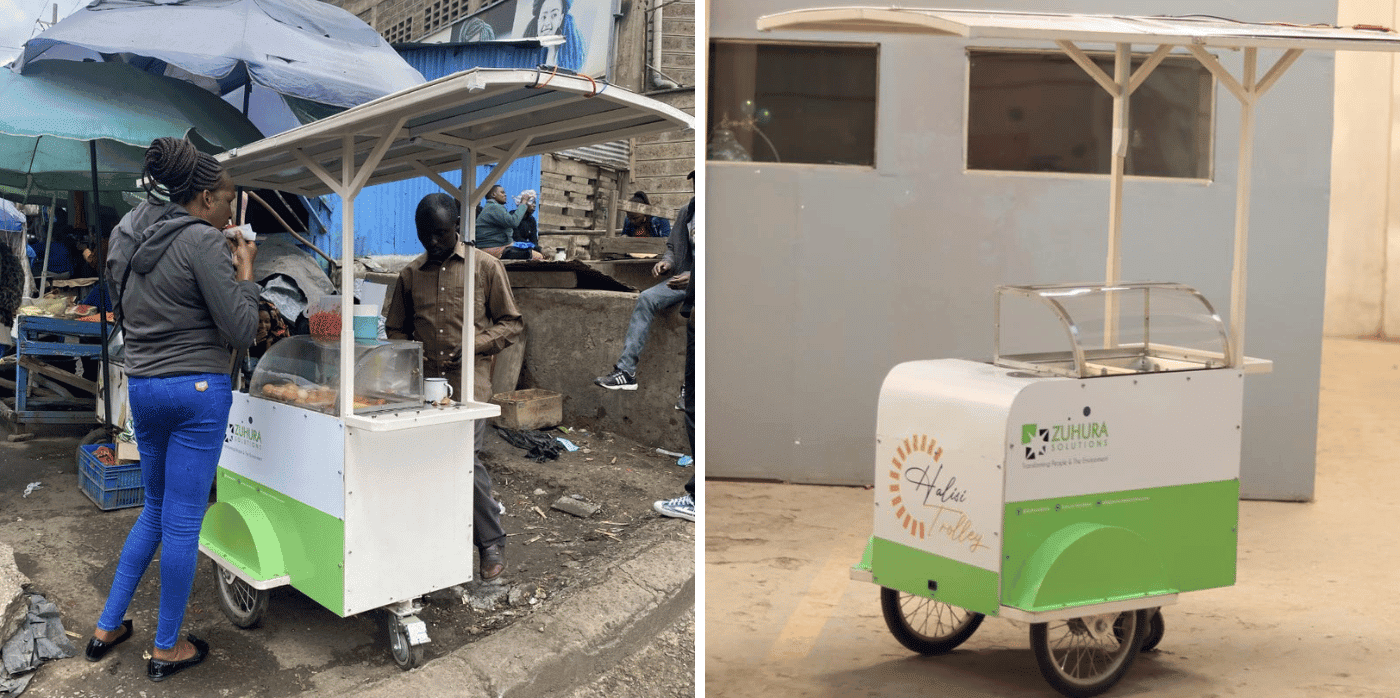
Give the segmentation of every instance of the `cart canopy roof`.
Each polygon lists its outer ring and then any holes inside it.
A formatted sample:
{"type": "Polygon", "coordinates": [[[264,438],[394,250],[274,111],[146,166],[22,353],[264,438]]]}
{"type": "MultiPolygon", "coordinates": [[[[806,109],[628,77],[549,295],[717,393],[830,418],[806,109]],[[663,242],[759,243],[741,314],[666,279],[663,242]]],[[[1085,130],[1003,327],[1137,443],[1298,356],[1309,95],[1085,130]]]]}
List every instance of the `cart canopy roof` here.
{"type": "Polygon", "coordinates": [[[1142,16],[884,7],[833,7],[794,10],[761,17],[757,24],[759,30],[801,30],[917,34],[962,37],[967,39],[1048,40],[1099,43],[1132,43],[1166,45],[1197,45],[1205,47],[1393,51],[1400,50],[1400,35],[1380,28],[1340,28],[1332,26],[1245,22],[1204,15],[1164,16],[1142,16]]]}
{"type": "Polygon", "coordinates": [[[518,158],[673,130],[693,128],[693,117],[663,103],[587,77],[540,70],[476,68],[406,89],[330,117],[219,155],[236,184],[313,196],[339,192],[326,181],[345,181],[341,152],[346,139],[353,140],[353,171],[365,171],[361,186],[406,179],[462,168],[465,152],[474,151],[476,165],[508,162],[518,158]],[[375,167],[362,168],[374,156],[382,157],[375,167]]]}

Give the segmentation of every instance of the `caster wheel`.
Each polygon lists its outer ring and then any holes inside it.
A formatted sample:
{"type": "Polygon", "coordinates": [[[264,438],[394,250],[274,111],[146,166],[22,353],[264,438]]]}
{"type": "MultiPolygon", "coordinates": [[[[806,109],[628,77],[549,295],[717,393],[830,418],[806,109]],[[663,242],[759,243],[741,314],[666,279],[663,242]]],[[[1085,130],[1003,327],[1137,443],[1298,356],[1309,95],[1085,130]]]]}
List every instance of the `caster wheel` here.
{"type": "Polygon", "coordinates": [[[984,619],[984,614],[969,611],[928,598],[909,594],[888,588],[881,588],[881,605],[887,626],[896,639],[908,649],[926,655],[936,655],[950,652],[969,638],[984,619]]]}
{"type": "Polygon", "coordinates": [[[248,629],[259,626],[268,607],[270,594],[267,590],[256,590],[217,563],[213,562],[220,606],[225,616],[237,627],[248,629]]]}
{"type": "Polygon", "coordinates": [[[1102,694],[1114,686],[1127,671],[1138,654],[1149,623],[1149,610],[1114,613],[1030,625],[1030,639],[1033,651],[1042,674],[1049,684],[1061,693],[1072,698],[1085,698],[1102,694]]]}
{"type": "Polygon", "coordinates": [[[395,663],[400,669],[407,671],[423,665],[425,661],[425,645],[412,645],[409,639],[408,630],[404,623],[391,612],[384,611],[390,652],[395,663]]]}

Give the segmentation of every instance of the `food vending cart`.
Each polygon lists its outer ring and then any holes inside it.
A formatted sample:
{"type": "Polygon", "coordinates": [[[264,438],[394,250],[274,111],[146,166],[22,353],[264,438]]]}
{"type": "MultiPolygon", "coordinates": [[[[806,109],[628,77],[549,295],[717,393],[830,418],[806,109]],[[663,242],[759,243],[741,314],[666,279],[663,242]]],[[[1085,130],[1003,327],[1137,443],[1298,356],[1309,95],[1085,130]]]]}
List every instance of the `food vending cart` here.
{"type": "MultiPolygon", "coordinates": [[[[498,406],[473,402],[473,362],[464,360],[462,401],[444,407],[425,403],[421,344],[409,341],[356,340],[350,294],[339,297],[339,337],[292,337],[275,344],[260,361],[247,392],[235,394],[217,478],[217,502],[206,512],[199,549],[214,561],[221,606],[231,621],[243,628],[257,626],[268,606],[268,589],[289,585],[341,617],[383,608],[392,658],[405,670],[420,664],[428,637],[417,600],[426,593],[471,581],[474,572],[472,533],[474,422],[500,414],[498,406]]],[[[312,196],[335,193],[344,200],[339,288],[353,289],[354,199],[363,186],[421,176],[430,178],[471,210],[514,159],[692,126],[691,117],[675,108],[590,78],[543,66],[538,70],[472,69],[403,91],[218,156],[236,185],[312,196]],[[475,185],[477,165],[494,163],[493,174],[475,185]],[[441,176],[446,170],[461,170],[460,188],[441,176]]],[[[473,327],[474,265],[468,264],[463,297],[463,327],[473,327]]],[[[474,238],[474,216],[467,215],[464,233],[469,245],[474,238]]],[[[406,203],[402,216],[411,222],[416,201],[406,203]]]]}
{"type": "Polygon", "coordinates": [[[889,371],[879,394],[874,471],[874,532],[851,577],[878,584],[886,626],[901,644],[921,654],[947,654],[969,638],[987,615],[1028,622],[1033,653],[1045,680],[1066,696],[1094,696],[1112,688],[1142,651],[1160,643],[1166,626],[1159,610],[1184,592],[1232,585],[1235,581],[1243,391],[1248,373],[1269,371],[1272,363],[1243,356],[1250,176],[1255,104],[1306,49],[1397,51],[1400,37],[1386,30],[1240,22],[1212,17],[1144,17],[931,9],[838,7],[796,10],[759,18],[758,29],[940,36],[1023,47],[1025,41],[1053,42],[1112,96],[1113,123],[1106,276],[1104,282],[998,286],[995,290],[995,349],[989,362],[949,359],[906,362],[889,371]],[[1121,203],[1129,129],[1128,97],[1169,53],[1178,50],[1194,56],[1242,105],[1229,323],[1195,289],[1176,283],[1124,283],[1120,277],[1121,203]],[[1101,68],[1080,44],[1112,45],[1112,74],[1101,68]],[[1243,70],[1235,77],[1212,51],[1239,51],[1243,70]],[[1275,61],[1261,77],[1256,74],[1261,51],[1274,51],[1275,61]],[[1132,44],[1152,47],[1134,68],[1132,44]]]}

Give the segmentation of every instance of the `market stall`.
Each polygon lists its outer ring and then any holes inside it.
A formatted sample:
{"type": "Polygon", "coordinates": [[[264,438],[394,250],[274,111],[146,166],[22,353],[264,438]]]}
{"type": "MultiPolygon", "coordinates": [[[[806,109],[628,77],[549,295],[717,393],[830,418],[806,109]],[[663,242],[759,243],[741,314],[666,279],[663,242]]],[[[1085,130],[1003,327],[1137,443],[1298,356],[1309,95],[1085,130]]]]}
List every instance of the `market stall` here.
{"type": "MultiPolygon", "coordinates": [[[[218,501],[208,510],[201,535],[201,550],[215,561],[223,610],[238,626],[254,627],[267,607],[267,589],[289,584],[341,617],[388,608],[388,640],[394,660],[405,669],[418,665],[428,637],[415,600],[427,593],[472,580],[473,422],[500,414],[498,406],[474,402],[472,361],[464,361],[462,402],[427,404],[419,343],[355,338],[353,297],[344,293],[322,309],[322,338],[292,338],[276,344],[260,362],[248,394],[236,394],[217,480],[218,501]]],[[[602,82],[544,67],[538,70],[474,69],[417,86],[219,156],[237,185],[313,196],[334,193],[343,199],[341,261],[354,258],[355,197],[365,186],[426,175],[471,210],[514,159],[692,126],[691,117],[671,107],[602,82]],[[477,165],[495,163],[491,177],[475,183],[477,165]],[[453,185],[440,173],[460,169],[462,186],[453,185]]],[[[462,308],[464,327],[473,327],[474,265],[468,264],[462,308]]],[[[340,266],[339,288],[354,289],[353,264],[340,266]]],[[[464,235],[469,246],[474,239],[474,216],[467,215],[464,235]]],[[[414,215],[409,201],[401,215],[414,215]]]]}
{"type": "Polygon", "coordinates": [[[1246,374],[1270,371],[1271,362],[1244,356],[1251,162],[1255,105],[1306,49],[1398,51],[1400,36],[1379,27],[1346,28],[1241,22],[1215,17],[1147,17],[931,9],[842,7],[797,10],[759,18],[759,30],[804,30],[940,36],[1023,46],[1024,41],[1052,42],[1112,97],[1112,137],[1106,270],[1104,282],[997,286],[994,355],[988,362],[947,359],[906,362],[891,369],[880,391],[876,433],[874,535],[851,577],[880,585],[885,623],[902,645],[921,654],[947,654],[969,638],[987,615],[1028,622],[1033,652],[1045,680],[1066,696],[1093,696],[1107,691],[1121,679],[1139,652],[1160,643],[1166,627],[1159,609],[1188,591],[1231,586],[1236,574],[1241,416],[1246,374]],[[1167,55],[1179,50],[1193,57],[1241,103],[1238,183],[1228,323],[1195,289],[1173,283],[1125,283],[1121,278],[1122,197],[1130,130],[1128,98],[1167,55]],[[1113,74],[1101,68],[1080,44],[1111,44],[1113,74]],[[1212,52],[1241,51],[1243,74],[1233,75],[1212,52]],[[1259,75],[1260,51],[1277,54],[1272,66],[1259,75]],[[1134,69],[1133,43],[1152,47],[1134,69]]]}

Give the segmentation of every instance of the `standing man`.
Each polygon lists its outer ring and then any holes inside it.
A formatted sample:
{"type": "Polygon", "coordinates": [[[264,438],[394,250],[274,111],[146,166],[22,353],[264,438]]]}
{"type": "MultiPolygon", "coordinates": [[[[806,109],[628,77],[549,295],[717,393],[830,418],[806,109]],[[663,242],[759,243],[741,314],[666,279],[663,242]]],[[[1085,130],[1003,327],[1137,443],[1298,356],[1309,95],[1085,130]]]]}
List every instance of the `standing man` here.
{"type": "MultiPolygon", "coordinates": [[[[678,212],[673,228],[676,233],[667,237],[667,251],[652,269],[653,276],[658,277],[674,271],[673,277],[641,292],[638,297],[625,337],[623,351],[612,372],[595,379],[594,383],[609,390],[637,390],[636,369],[639,356],[645,346],[651,325],[656,313],[681,303],[685,297],[693,266],[692,246],[689,233],[694,215],[694,198],[678,212]]],[[[693,179],[693,171],[687,179],[693,179]]]]}
{"type": "MultiPolygon", "coordinates": [[[[424,377],[446,377],[456,396],[462,396],[460,380],[463,357],[462,309],[468,248],[460,239],[459,202],[444,193],[432,193],[421,199],[415,213],[416,232],[426,251],[401,270],[393,290],[386,299],[385,324],[387,336],[392,339],[412,339],[423,343],[424,377]]],[[[479,250],[469,249],[475,265],[475,303],[474,334],[475,401],[486,402],[492,394],[491,371],[495,355],[515,341],[523,332],[523,321],[513,297],[503,265],[497,259],[479,250]]],[[[491,478],[479,455],[486,431],[486,420],[476,421],[476,442],[474,510],[474,541],[480,556],[480,579],[487,581],[497,578],[504,570],[503,548],[506,539],[495,500],[491,496],[491,478]]]]}

